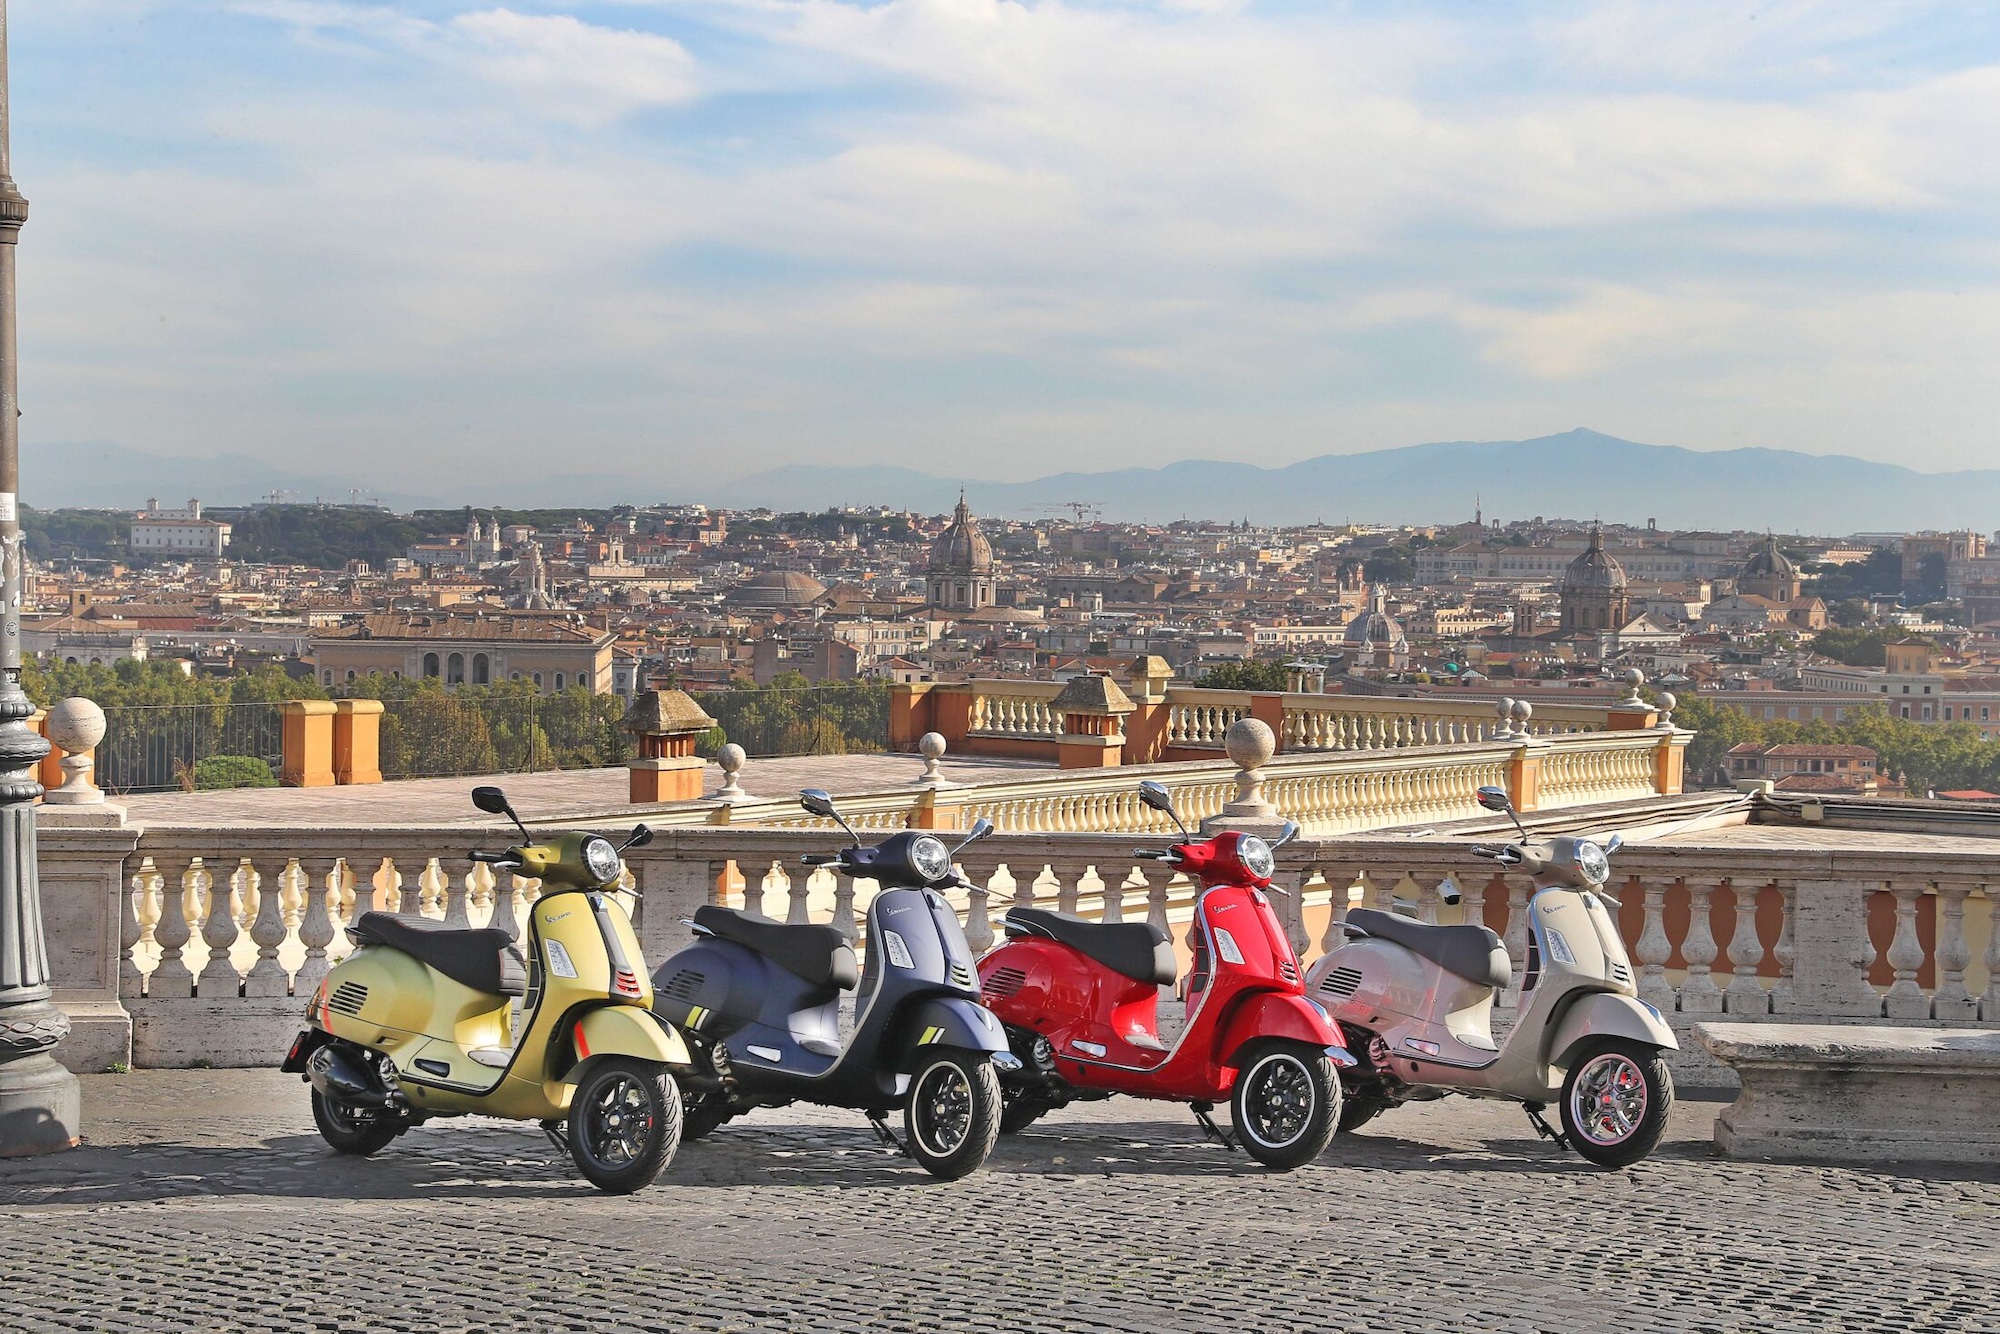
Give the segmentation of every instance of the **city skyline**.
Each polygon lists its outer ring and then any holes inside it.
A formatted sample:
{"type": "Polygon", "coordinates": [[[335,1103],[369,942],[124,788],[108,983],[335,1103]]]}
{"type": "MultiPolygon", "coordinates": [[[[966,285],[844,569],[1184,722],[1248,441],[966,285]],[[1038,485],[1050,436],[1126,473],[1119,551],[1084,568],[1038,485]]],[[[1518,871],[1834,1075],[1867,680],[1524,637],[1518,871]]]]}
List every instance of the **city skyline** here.
{"type": "Polygon", "coordinates": [[[1992,18],[1935,5],[1597,6],[1567,10],[939,4],[408,4],[95,2],[22,6],[16,18],[20,175],[39,222],[22,283],[28,449],[94,439],[196,458],[234,451],[293,467],[331,459],[429,491],[468,468],[664,470],[706,486],[788,462],[930,463],[943,451],[1026,478],[1087,459],[1106,468],[1212,456],[1262,464],[1425,440],[1532,436],[1576,424],[1706,450],[1754,444],[1952,469],[1980,463],[1996,401],[1992,185],[1980,165],[2000,104],[1992,18]]]}

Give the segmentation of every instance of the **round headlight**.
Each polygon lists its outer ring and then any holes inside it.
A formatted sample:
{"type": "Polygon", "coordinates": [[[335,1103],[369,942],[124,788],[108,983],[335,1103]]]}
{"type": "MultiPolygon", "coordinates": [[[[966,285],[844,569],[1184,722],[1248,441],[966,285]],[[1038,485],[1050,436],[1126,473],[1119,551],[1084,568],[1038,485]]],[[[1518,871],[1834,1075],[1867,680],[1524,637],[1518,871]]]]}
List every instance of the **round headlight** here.
{"type": "Polygon", "coordinates": [[[912,866],[920,877],[927,882],[934,882],[944,877],[950,871],[950,855],[948,850],[938,838],[923,835],[912,842],[909,855],[912,866]]]}
{"type": "Polygon", "coordinates": [[[609,841],[599,836],[591,836],[584,841],[582,848],[582,859],[586,870],[592,879],[600,883],[608,883],[618,878],[622,870],[622,864],[616,851],[609,841]]]}
{"type": "Polygon", "coordinates": [[[1592,841],[1580,840],[1575,847],[1575,856],[1580,871],[1586,880],[1595,885],[1602,885],[1608,878],[1610,870],[1608,856],[1601,846],[1592,841]]]}
{"type": "Polygon", "coordinates": [[[1252,877],[1262,880],[1268,880],[1274,872],[1275,866],[1274,855],[1268,843],[1256,836],[1243,836],[1238,840],[1237,851],[1238,858],[1252,877]]]}

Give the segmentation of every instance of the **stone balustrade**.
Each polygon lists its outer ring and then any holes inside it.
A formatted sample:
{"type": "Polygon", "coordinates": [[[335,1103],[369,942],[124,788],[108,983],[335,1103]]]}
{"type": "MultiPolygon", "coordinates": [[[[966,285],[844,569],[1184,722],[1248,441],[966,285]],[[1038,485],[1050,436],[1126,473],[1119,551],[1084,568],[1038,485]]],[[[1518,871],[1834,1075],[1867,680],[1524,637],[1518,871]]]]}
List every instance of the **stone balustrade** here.
{"type": "MultiPolygon", "coordinates": [[[[137,829],[49,825],[43,830],[45,907],[59,999],[79,1022],[66,1048],[85,1070],[128,1057],[140,1065],[271,1064],[282,1054],[309,996],[348,947],[342,927],[370,908],[519,932],[538,884],[463,861],[464,848],[503,842],[498,828],[137,829]]],[[[1696,1019],[1958,1023],[2000,1020],[2000,935],[1994,929],[2000,858],[1957,851],[1889,853],[1635,844],[1616,856],[1612,890],[1642,996],[1684,1026],[1696,1019]]],[[[1518,970],[1502,1006],[1511,1006],[1525,954],[1527,885],[1439,839],[1303,839],[1284,849],[1274,904],[1307,961],[1342,941],[1341,924],[1350,906],[1407,900],[1426,921],[1483,921],[1502,935],[1518,970]],[[1450,877],[1464,901],[1447,909],[1438,889],[1450,877]]],[[[649,959],[656,962],[688,939],[682,920],[705,901],[749,906],[789,921],[830,921],[858,940],[873,884],[799,866],[799,855],[835,845],[829,830],[753,827],[665,830],[627,861],[634,916],[649,959]]],[[[1184,945],[1194,891],[1187,881],[1131,856],[1135,834],[1001,833],[968,848],[961,863],[975,886],[954,896],[975,950],[988,948],[1008,903],[1035,903],[1106,920],[1153,920],[1184,945]]],[[[1107,810],[1137,826],[1150,821],[1119,794],[1106,793],[1107,810]]]]}

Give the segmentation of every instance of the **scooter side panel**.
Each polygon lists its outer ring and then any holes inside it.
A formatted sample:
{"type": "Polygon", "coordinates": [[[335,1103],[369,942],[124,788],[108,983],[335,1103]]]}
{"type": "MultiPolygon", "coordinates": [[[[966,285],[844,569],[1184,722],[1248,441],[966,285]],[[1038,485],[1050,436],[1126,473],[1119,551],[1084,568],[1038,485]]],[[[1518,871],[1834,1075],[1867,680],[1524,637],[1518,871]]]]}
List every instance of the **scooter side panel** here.
{"type": "Polygon", "coordinates": [[[562,1075],[564,1083],[577,1083],[583,1066],[593,1059],[609,1056],[625,1056],[672,1066],[688,1066],[690,1056],[680,1035],[638,1006],[606,1006],[590,1010],[574,1023],[572,1039],[578,1063],[562,1075]]]}
{"type": "Polygon", "coordinates": [[[1586,1041],[1606,1037],[1619,1037],[1675,1051],[1680,1046],[1671,1029],[1653,1008],[1632,998],[1612,993],[1597,992],[1579,995],[1565,1008],[1549,1039],[1548,1065],[1566,1070],[1576,1048],[1586,1041]]]}

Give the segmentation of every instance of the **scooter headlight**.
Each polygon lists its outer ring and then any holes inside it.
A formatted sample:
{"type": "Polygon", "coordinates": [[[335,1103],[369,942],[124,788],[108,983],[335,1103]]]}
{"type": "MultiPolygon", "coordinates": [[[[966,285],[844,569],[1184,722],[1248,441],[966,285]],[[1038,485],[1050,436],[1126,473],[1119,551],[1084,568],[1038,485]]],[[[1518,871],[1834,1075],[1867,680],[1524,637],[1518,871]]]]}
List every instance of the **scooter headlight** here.
{"type": "Polygon", "coordinates": [[[1267,881],[1273,874],[1275,867],[1274,855],[1269,844],[1262,839],[1254,836],[1242,836],[1237,843],[1237,856],[1252,877],[1267,881]]]}
{"type": "Polygon", "coordinates": [[[584,841],[581,851],[582,859],[587,872],[597,883],[608,883],[617,879],[623,870],[618,853],[609,841],[599,836],[591,836],[584,841]]]}
{"type": "Polygon", "coordinates": [[[1608,879],[1610,871],[1608,855],[1599,844],[1586,840],[1580,840],[1575,846],[1575,857],[1580,872],[1587,881],[1594,885],[1602,885],[1608,879]]]}
{"type": "Polygon", "coordinates": [[[950,871],[950,853],[941,840],[934,837],[925,836],[914,840],[910,846],[909,856],[913,868],[926,883],[938,881],[950,871]]]}

